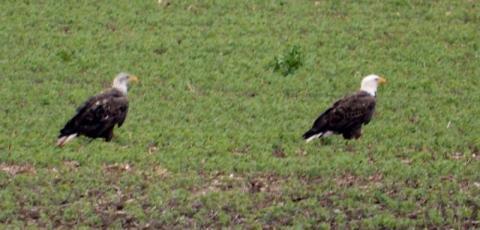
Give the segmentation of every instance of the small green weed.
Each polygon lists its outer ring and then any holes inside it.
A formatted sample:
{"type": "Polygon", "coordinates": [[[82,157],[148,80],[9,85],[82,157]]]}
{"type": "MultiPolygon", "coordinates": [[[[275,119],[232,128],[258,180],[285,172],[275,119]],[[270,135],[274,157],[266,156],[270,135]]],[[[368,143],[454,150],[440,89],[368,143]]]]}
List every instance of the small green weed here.
{"type": "Polygon", "coordinates": [[[283,76],[287,76],[292,74],[297,70],[303,65],[304,56],[301,47],[297,45],[295,45],[290,47],[285,50],[283,55],[277,56],[275,56],[272,64],[271,65],[273,69],[273,71],[278,72],[280,72],[283,76]]]}

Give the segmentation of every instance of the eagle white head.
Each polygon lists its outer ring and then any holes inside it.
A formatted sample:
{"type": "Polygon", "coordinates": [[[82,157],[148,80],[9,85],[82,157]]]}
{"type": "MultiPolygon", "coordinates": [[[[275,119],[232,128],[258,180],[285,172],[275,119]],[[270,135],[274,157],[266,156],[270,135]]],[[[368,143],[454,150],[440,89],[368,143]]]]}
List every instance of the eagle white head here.
{"type": "Polygon", "coordinates": [[[121,72],[123,73],[119,73],[114,79],[112,86],[113,88],[117,89],[126,95],[127,93],[128,87],[128,83],[132,82],[136,82],[138,81],[138,77],[131,75],[127,73],[121,72]]]}
{"type": "Polygon", "coordinates": [[[363,78],[362,82],[361,83],[361,87],[360,89],[367,92],[373,96],[377,95],[376,94],[377,89],[380,84],[382,84],[386,83],[386,80],[378,75],[372,74],[363,78]]]}

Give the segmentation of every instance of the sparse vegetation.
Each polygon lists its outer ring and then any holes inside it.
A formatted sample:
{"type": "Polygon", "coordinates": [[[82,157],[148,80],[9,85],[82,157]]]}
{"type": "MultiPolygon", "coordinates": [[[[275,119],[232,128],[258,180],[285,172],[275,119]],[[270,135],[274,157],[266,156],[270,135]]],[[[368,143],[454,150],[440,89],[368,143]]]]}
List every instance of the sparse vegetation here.
{"type": "Polygon", "coordinates": [[[480,182],[480,119],[480,96],[479,3],[475,1],[427,1],[405,0],[383,1],[161,1],[54,1],[20,1],[7,0],[0,2],[0,100],[0,199],[0,228],[87,228],[218,228],[222,227],[267,228],[281,227],[338,229],[479,228],[480,182]],[[129,90],[130,108],[128,119],[110,143],[79,138],[62,149],[53,147],[58,131],[84,100],[109,85],[112,77],[121,70],[140,76],[141,82],[129,90]],[[384,74],[389,83],[379,90],[377,111],[371,123],[363,129],[362,140],[348,142],[336,137],[305,145],[300,136],[333,100],[357,89],[361,77],[370,73],[384,74]],[[276,72],[267,67],[274,57],[290,59],[303,61],[292,77],[277,77],[295,64],[276,72]],[[294,52],[286,44],[300,45],[294,52]]]}
{"type": "Polygon", "coordinates": [[[296,70],[302,66],[304,57],[303,56],[301,49],[298,45],[296,45],[289,48],[285,51],[285,54],[279,56],[275,56],[272,64],[271,64],[274,71],[279,72],[284,76],[287,76],[294,73],[296,70]]]}

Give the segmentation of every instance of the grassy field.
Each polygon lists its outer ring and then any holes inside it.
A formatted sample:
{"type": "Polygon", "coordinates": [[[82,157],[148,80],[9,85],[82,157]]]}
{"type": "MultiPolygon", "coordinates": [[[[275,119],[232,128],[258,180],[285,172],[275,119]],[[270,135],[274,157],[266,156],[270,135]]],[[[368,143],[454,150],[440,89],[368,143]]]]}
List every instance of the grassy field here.
{"type": "Polygon", "coordinates": [[[0,131],[0,228],[22,228],[27,225],[41,228],[74,227],[115,228],[277,228],[364,229],[455,228],[480,227],[480,2],[472,0],[313,1],[309,0],[189,1],[107,1],[5,0],[0,3],[0,131]],[[59,130],[85,99],[107,87],[120,70],[140,76],[141,82],[129,90],[130,108],[127,120],[111,143],[81,138],[61,149],[54,146],[59,130]],[[388,84],[379,89],[376,114],[360,140],[347,142],[336,136],[306,145],[300,137],[318,115],[336,99],[359,88],[360,79],[371,72],[387,77],[388,84]]]}

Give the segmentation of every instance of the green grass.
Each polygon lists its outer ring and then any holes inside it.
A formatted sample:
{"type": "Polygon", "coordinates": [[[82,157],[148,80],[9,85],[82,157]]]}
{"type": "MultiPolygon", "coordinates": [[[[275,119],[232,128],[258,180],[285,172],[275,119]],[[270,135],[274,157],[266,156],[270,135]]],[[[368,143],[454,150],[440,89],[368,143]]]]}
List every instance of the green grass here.
{"type": "Polygon", "coordinates": [[[65,227],[84,227],[217,228],[221,227],[274,228],[278,227],[336,229],[352,228],[363,229],[450,228],[479,227],[480,187],[480,89],[480,4],[476,1],[419,1],[415,0],[371,1],[167,1],[160,4],[156,1],[21,1],[5,0],[0,3],[0,118],[0,228],[21,228],[28,224],[42,228],[65,227]],[[115,74],[126,71],[139,76],[142,82],[129,90],[130,108],[126,124],[116,131],[115,141],[108,143],[79,138],[62,149],[54,147],[58,131],[86,98],[108,86],[115,74]],[[362,77],[371,73],[382,74],[389,83],[379,89],[376,114],[360,140],[347,142],[336,136],[307,145],[299,138],[318,115],[336,99],[357,89],[362,77]],[[272,63],[286,57],[291,47],[298,47],[301,65],[286,76],[272,68],[272,63]],[[4,172],[17,166],[15,173],[4,172]]]}

